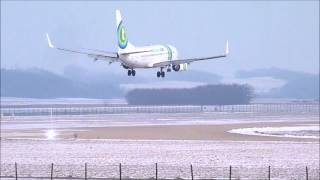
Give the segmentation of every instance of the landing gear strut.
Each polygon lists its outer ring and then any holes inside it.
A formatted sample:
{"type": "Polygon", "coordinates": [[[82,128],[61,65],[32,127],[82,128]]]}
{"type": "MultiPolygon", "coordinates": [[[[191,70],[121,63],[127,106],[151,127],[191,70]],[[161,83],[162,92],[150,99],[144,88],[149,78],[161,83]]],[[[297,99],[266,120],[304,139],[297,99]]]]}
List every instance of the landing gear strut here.
{"type": "Polygon", "coordinates": [[[135,76],[136,72],[134,69],[129,69],[128,72],[128,76],[132,76],[130,75],[135,76]]]}
{"type": "Polygon", "coordinates": [[[167,72],[171,72],[171,67],[172,66],[168,65],[167,70],[167,72]]]}
{"type": "Polygon", "coordinates": [[[162,68],[161,66],[160,71],[157,72],[157,77],[159,78],[160,77],[164,78],[165,76],[165,72],[163,70],[163,66],[162,68]]]}

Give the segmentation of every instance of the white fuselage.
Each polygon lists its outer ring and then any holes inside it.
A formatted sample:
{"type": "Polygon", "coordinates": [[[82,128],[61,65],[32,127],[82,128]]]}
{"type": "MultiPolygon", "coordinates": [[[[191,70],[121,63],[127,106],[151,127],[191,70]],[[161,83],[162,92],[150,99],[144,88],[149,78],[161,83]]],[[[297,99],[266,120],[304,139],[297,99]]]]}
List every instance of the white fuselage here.
{"type": "Polygon", "coordinates": [[[170,45],[153,45],[155,46],[135,47],[129,51],[139,51],[139,53],[134,53],[126,54],[126,52],[119,52],[119,57],[121,60],[127,67],[132,68],[150,68],[157,67],[153,64],[157,63],[169,61],[176,60],[178,56],[178,53],[176,48],[170,45]]]}
{"type": "Polygon", "coordinates": [[[158,68],[157,77],[165,77],[165,73],[162,69],[166,68],[166,72],[171,72],[171,68],[174,71],[185,71],[190,63],[196,61],[200,61],[218,58],[226,57],[229,53],[228,40],[226,44],[226,49],[224,54],[206,57],[196,58],[192,58],[178,59],[178,52],[176,48],[170,45],[157,45],[140,47],[136,47],[128,41],[128,37],[126,32],[126,28],[122,19],[120,11],[116,9],[116,32],[118,52],[107,52],[99,50],[87,49],[93,52],[86,52],[82,50],[76,50],[64,48],[55,47],[52,43],[50,39],[48,34],[46,34],[49,47],[64,51],[75,53],[85,54],[90,57],[94,58],[95,61],[100,59],[109,62],[109,64],[116,62],[120,62],[122,67],[128,70],[128,76],[136,76],[136,68],[158,68]]]}

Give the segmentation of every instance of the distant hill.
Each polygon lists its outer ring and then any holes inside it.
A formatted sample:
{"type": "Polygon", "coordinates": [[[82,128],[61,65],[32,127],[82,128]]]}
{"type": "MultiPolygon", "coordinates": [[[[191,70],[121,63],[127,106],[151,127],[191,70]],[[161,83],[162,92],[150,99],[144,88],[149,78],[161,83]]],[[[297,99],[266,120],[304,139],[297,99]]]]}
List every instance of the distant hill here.
{"type": "Polygon", "coordinates": [[[268,69],[260,69],[249,71],[242,71],[238,72],[236,76],[240,78],[263,77],[272,77],[278,79],[285,80],[286,84],[282,87],[273,89],[269,92],[261,95],[262,97],[281,98],[286,98],[309,99],[319,99],[319,74],[311,74],[300,72],[286,70],[275,68],[268,69]]]}
{"type": "Polygon", "coordinates": [[[218,84],[222,78],[218,75],[211,73],[200,71],[194,70],[190,70],[179,72],[173,72],[167,73],[165,79],[160,79],[156,77],[157,69],[153,69],[151,72],[147,73],[142,69],[137,69],[137,74],[134,78],[129,76],[128,78],[126,70],[122,69],[123,70],[121,74],[112,73],[106,70],[104,71],[91,71],[87,69],[73,65],[68,67],[64,69],[64,76],[71,79],[75,79],[82,82],[106,82],[114,84],[134,84],[138,83],[139,84],[147,83],[164,82],[173,81],[195,82],[199,83],[218,84]]]}
{"type": "Polygon", "coordinates": [[[105,71],[101,71],[97,72],[88,70],[77,66],[70,66],[65,69],[62,75],[57,74],[44,70],[34,68],[32,69],[1,69],[1,96],[4,97],[40,98],[65,98],[63,97],[72,98],[123,98],[125,93],[128,89],[124,88],[126,84],[131,85],[139,84],[149,86],[153,83],[161,83],[164,87],[169,86],[175,87],[175,82],[182,82],[187,83],[189,82],[218,83],[221,78],[217,75],[209,73],[197,71],[179,72],[173,72],[167,75],[166,79],[159,79],[154,76],[144,76],[143,71],[136,77],[127,77],[125,70],[123,74],[116,74],[105,71]]]}
{"type": "Polygon", "coordinates": [[[118,97],[122,96],[120,89],[116,86],[112,84],[102,83],[87,83],[81,82],[74,80],[43,70],[37,69],[19,70],[15,69],[16,70],[1,69],[1,97],[16,97],[39,98],[60,98],[65,97],[72,98],[79,97],[102,98],[109,98],[118,97]]]}
{"type": "MultiPolygon", "coordinates": [[[[71,66],[65,70],[64,73],[61,75],[39,69],[29,69],[25,70],[19,69],[1,69],[1,96],[12,97],[35,98],[123,98],[127,91],[140,87],[158,88],[183,88],[201,85],[212,84],[220,84],[222,77],[212,73],[191,70],[184,72],[172,72],[167,74],[166,78],[162,79],[156,78],[154,73],[150,71],[142,71],[135,77],[127,77],[125,71],[120,74],[111,73],[107,71],[101,71],[97,72],[75,66],[71,66]]],[[[235,76],[240,79],[260,77],[270,77],[276,79],[282,80],[286,83],[283,86],[271,89],[269,92],[256,94],[257,97],[266,98],[283,98],[306,99],[319,99],[319,74],[311,74],[274,68],[269,69],[261,69],[249,71],[240,71],[235,76]]],[[[235,83],[240,83],[236,81],[235,83]]]]}
{"type": "Polygon", "coordinates": [[[186,70],[188,71],[176,72],[172,72],[168,74],[165,78],[166,81],[188,81],[195,82],[199,83],[199,82],[211,84],[217,84],[221,82],[222,77],[216,74],[212,73],[194,70],[186,70]]]}

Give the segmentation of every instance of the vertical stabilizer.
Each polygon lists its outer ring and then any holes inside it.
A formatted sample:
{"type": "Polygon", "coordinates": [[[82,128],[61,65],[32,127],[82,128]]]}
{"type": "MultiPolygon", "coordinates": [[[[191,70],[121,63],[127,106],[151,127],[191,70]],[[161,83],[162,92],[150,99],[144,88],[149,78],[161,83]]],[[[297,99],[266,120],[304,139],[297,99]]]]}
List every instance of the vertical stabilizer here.
{"type": "Polygon", "coordinates": [[[116,10],[116,14],[117,32],[118,50],[119,52],[123,52],[133,50],[134,48],[133,46],[128,40],[127,32],[122,19],[121,14],[119,10],[116,10]]]}

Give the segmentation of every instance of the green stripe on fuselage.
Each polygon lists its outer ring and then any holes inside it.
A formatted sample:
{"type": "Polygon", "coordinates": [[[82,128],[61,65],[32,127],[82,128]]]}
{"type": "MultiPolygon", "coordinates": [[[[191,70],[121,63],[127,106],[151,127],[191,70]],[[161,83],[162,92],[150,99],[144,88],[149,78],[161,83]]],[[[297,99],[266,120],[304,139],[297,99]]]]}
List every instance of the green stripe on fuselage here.
{"type": "Polygon", "coordinates": [[[168,61],[171,61],[172,59],[172,51],[170,47],[166,45],[163,46],[167,49],[168,57],[168,61]]]}

